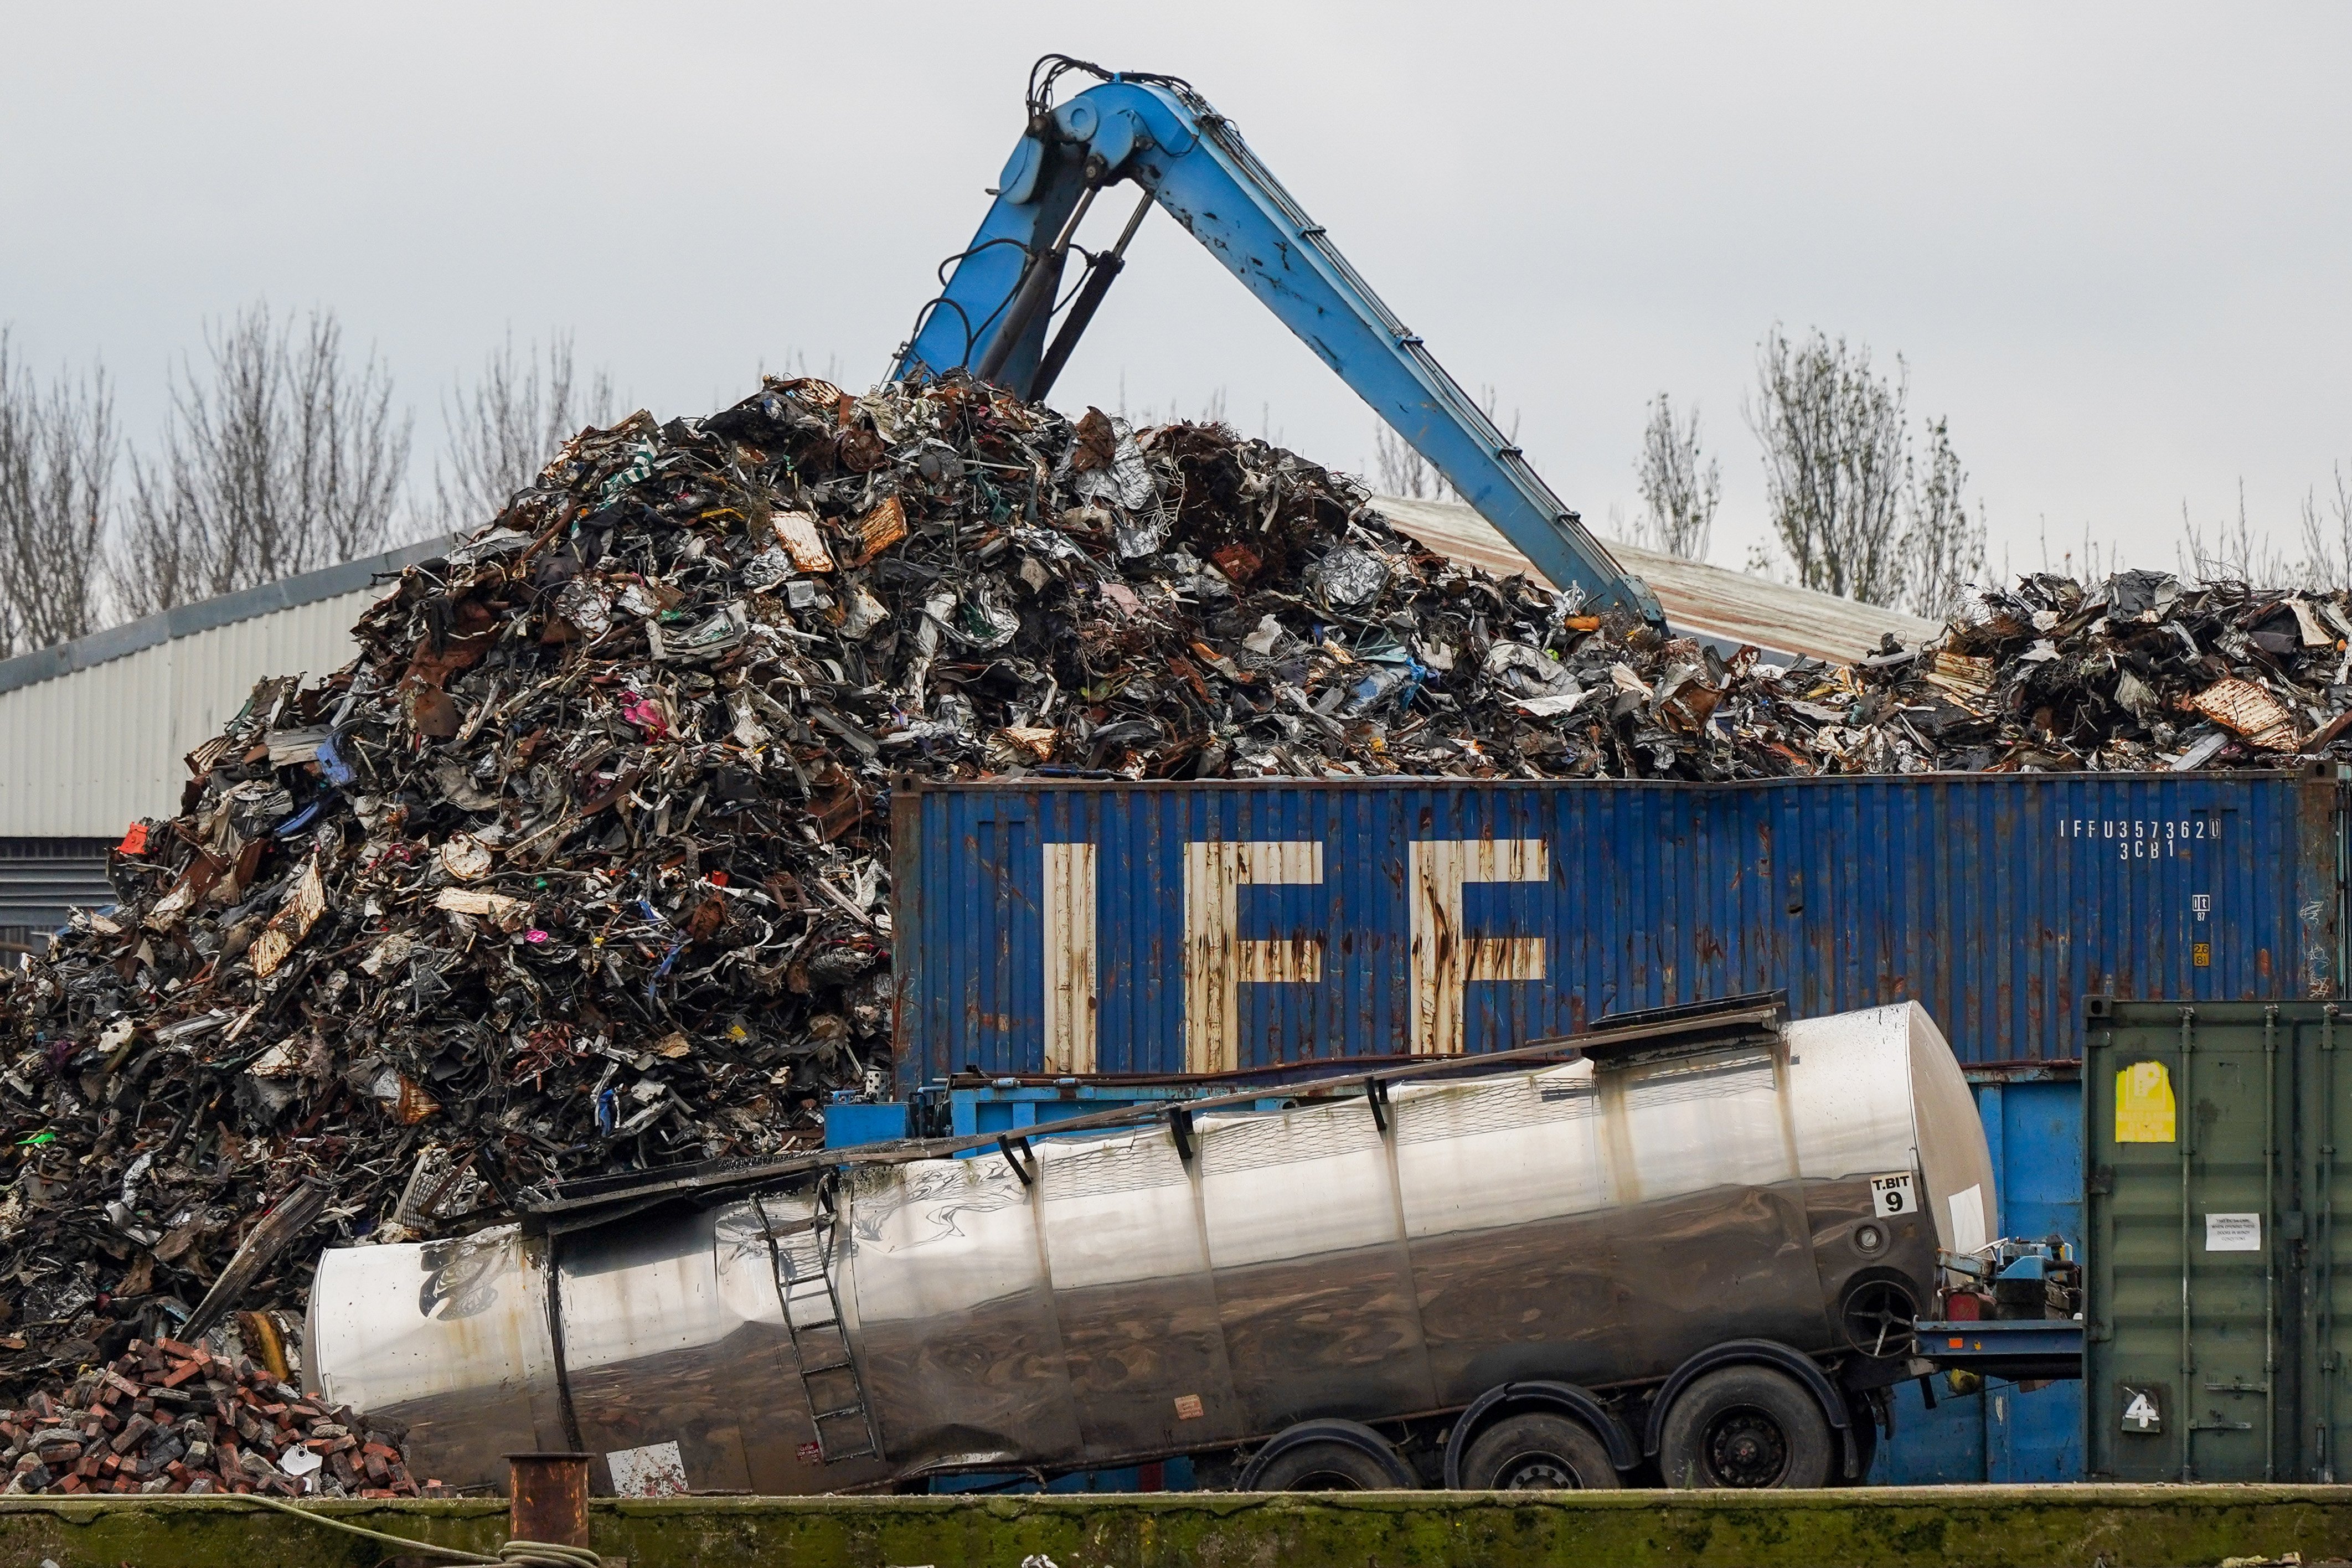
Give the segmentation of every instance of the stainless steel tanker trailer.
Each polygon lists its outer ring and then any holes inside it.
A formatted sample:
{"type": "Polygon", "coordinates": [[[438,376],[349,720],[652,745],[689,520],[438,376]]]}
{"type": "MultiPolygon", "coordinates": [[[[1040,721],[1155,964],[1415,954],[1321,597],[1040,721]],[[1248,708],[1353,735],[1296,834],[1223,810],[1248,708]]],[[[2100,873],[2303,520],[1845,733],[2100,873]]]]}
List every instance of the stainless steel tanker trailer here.
{"type": "Polygon", "coordinates": [[[805,1492],[905,1487],[952,1471],[1066,1472],[1191,1456],[1204,1484],[1248,1488],[1839,1484],[1865,1476],[1891,1385],[1919,1373],[1911,1327],[1937,1285],[1938,1250],[1981,1247],[1996,1210],[1987,1142],[1945,1038],[1916,1004],[1791,1023],[1769,1002],[1633,1016],[1565,1041],[1323,1081],[1273,1111],[1208,1101],[1060,1123],[1054,1137],[886,1144],[749,1167],[697,1167],[564,1192],[517,1226],[452,1241],[330,1249],[317,1270],[307,1374],[329,1396],[408,1424],[417,1471],[456,1485],[496,1484],[514,1450],[586,1449],[601,1487],[805,1492]]]}

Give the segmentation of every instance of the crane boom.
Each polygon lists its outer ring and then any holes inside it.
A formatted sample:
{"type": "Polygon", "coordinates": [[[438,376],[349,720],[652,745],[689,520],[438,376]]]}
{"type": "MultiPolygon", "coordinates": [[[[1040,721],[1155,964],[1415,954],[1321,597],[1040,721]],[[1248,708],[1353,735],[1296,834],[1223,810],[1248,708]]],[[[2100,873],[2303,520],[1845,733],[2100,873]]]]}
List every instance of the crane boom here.
{"type": "Polygon", "coordinates": [[[1176,79],[1095,72],[1107,79],[1057,106],[1033,89],[1030,123],[1003,170],[991,210],[898,356],[898,378],[966,369],[1027,399],[1044,397],[1124,262],[1125,248],[1150,202],[1170,212],[1556,586],[1664,624],[1655,595],[1621,565],[1536,473],[1523,454],[1378,296],[1252,152],[1231,121],[1176,79]],[[1051,342],[1047,340],[1078,224],[1100,191],[1129,180],[1145,192],[1115,247],[1093,256],[1051,342]]]}

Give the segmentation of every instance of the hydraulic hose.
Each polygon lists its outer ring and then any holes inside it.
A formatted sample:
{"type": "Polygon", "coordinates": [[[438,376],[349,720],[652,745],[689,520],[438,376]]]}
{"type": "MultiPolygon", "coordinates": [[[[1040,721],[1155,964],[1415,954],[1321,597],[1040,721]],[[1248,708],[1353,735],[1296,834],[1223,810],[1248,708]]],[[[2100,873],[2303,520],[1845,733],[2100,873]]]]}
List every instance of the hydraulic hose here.
{"type": "Polygon", "coordinates": [[[320,1526],[398,1547],[407,1552],[428,1554],[445,1561],[489,1568],[603,1568],[603,1558],[593,1550],[549,1542],[512,1540],[503,1542],[495,1554],[487,1555],[462,1549],[443,1546],[356,1525],[319,1513],[291,1502],[257,1493],[241,1494],[244,1501],[260,1504],[320,1526]]]}

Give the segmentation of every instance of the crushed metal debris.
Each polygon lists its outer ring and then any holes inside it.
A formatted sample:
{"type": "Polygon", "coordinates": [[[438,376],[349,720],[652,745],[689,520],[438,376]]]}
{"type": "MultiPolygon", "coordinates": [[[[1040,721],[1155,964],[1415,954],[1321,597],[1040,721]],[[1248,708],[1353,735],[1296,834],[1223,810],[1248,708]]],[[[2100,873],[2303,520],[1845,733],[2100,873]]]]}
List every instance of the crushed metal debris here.
{"type": "Polygon", "coordinates": [[[85,1370],[59,1394],[36,1389],[20,1408],[0,1410],[0,1462],[9,1466],[5,1496],[215,1493],[381,1498],[428,1495],[408,1470],[401,1429],[304,1395],[283,1373],[212,1345],[170,1340],[131,1341],[121,1356],[85,1370]]]}
{"type": "Polygon", "coordinates": [[[362,656],[320,683],[266,679],[223,733],[193,754],[180,816],[132,825],[110,862],[120,908],[78,914],[47,956],[0,979],[1,1099],[18,1166],[0,1203],[0,1385],[63,1381],[125,1336],[161,1345],[220,1289],[244,1305],[299,1308],[320,1246],[467,1232],[562,1180],[814,1143],[820,1095],[888,1063],[888,796],[894,776],[1751,778],[1842,773],[2264,766],[2336,744],[2352,710],[2345,597],[2185,585],[2147,572],[2089,587],[2047,574],[1973,596],[1939,639],[1840,666],[1717,648],[1437,556],[1389,526],[1354,480],[1212,425],[1134,429],[1093,409],[1075,423],[962,378],[852,395],[815,379],[780,380],[713,416],[584,431],[493,521],[446,557],[410,567],[356,627],[362,656]],[[308,1184],[331,1195],[259,1247],[259,1215],[308,1184]]]}

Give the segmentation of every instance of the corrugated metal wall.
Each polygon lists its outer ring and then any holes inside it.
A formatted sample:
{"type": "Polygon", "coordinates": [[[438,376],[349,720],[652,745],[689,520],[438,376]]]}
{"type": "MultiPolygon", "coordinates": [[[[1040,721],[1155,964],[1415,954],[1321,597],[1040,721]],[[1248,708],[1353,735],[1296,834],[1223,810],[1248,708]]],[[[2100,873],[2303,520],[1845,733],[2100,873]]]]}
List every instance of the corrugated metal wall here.
{"type": "Polygon", "coordinates": [[[349,628],[381,590],[363,589],[171,638],[101,664],[0,693],[0,833],[12,837],[118,837],[135,816],[175,814],[185,778],[184,754],[216,733],[246,701],[254,682],[268,675],[325,673],[346,664],[355,652],[349,628]]]}
{"type": "Polygon", "coordinates": [[[2084,1075],[2085,1191],[2085,1473],[2095,1480],[2338,1483],[2352,1467],[2352,1403],[2345,1394],[2352,1330],[2352,1169],[2342,1147],[2352,1116],[2352,1032],[2335,1006],[2306,1003],[2182,1005],[2168,998],[2094,1008],[2084,1075]]]}
{"type": "Polygon", "coordinates": [[[1252,784],[992,784],[908,788],[894,806],[901,1083],[911,1085],[972,1064],[990,1073],[1220,1071],[1320,1058],[1492,1049],[1578,1027],[1605,1013],[1782,986],[1804,1016],[1916,998],[1927,1005],[1967,1063],[2076,1058],[2084,996],[2269,997],[2336,994],[2336,783],[2318,774],[1937,775],[1723,785],[1600,783],[1457,784],[1418,780],[1252,784]]]}
{"type": "Polygon", "coordinates": [[[106,875],[107,855],[113,840],[100,838],[0,838],[0,942],[32,943],[63,923],[69,907],[97,908],[111,905],[116,900],[106,875]]]}
{"type": "MultiPolygon", "coordinates": [[[[2082,1480],[2084,1384],[2070,1379],[2025,1392],[2012,1380],[1996,1378],[1976,1394],[1955,1396],[1939,1378],[1937,1406],[1929,1411],[1916,1381],[1896,1386],[1895,1436],[1880,1451],[1870,1479],[1875,1484],[2032,1483],[2082,1480]]],[[[2038,1238],[2056,1234],[2080,1250],[2083,1241],[2082,1085],[2075,1077],[2018,1077],[1985,1074],[1972,1086],[1996,1173],[1997,1235],[2038,1238]]]]}

